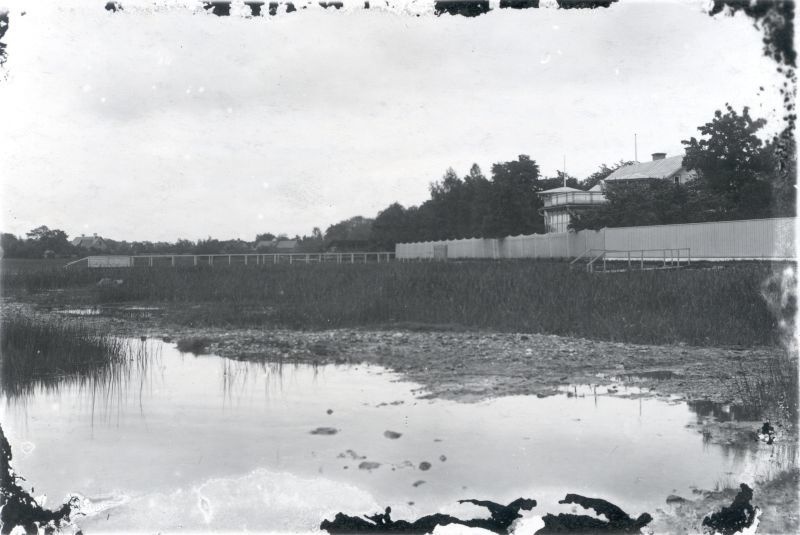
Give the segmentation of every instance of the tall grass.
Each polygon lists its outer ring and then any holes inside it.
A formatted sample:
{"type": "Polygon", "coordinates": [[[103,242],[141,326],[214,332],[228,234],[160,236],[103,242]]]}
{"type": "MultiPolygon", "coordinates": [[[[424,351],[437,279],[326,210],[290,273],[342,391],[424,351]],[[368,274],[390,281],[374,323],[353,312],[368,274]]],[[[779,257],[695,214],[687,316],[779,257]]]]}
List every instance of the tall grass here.
{"type": "Polygon", "coordinates": [[[735,377],[735,385],[739,396],[747,406],[758,412],[759,416],[779,421],[794,423],[798,421],[798,396],[800,396],[800,385],[798,379],[798,361],[791,354],[779,355],[767,362],[764,370],[746,370],[743,365],[735,377]]]}
{"type": "Polygon", "coordinates": [[[122,339],[96,333],[86,326],[72,322],[55,322],[15,315],[3,317],[0,321],[0,388],[9,397],[19,397],[32,392],[36,387],[55,388],[65,382],[100,381],[104,383],[112,383],[115,376],[119,376],[137,355],[122,339]]]}
{"type": "Polygon", "coordinates": [[[504,331],[540,332],[639,343],[686,343],[696,345],[761,345],[778,343],[777,322],[760,294],[762,281],[772,273],[770,265],[748,264],[713,270],[681,270],[593,274],[569,270],[566,264],[524,261],[482,262],[410,263],[351,265],[238,266],[182,268],[141,268],[108,272],[99,270],[44,272],[9,276],[5,285],[34,292],[52,288],[85,287],[94,303],[145,302],[179,305],[178,321],[195,324],[276,325],[304,328],[382,325],[398,322],[458,325],[504,331]],[[125,279],[120,286],[96,287],[96,282],[103,277],[125,279]]]}

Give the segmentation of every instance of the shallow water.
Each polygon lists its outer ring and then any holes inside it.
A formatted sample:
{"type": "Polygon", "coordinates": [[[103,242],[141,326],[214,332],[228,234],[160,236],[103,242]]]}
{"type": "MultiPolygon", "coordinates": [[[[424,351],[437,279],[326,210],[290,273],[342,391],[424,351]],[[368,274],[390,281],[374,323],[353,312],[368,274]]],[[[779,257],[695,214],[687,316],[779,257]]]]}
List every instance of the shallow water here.
{"type": "Polygon", "coordinates": [[[709,444],[697,430],[686,426],[709,414],[706,406],[698,413],[683,402],[624,397],[639,390],[596,388],[584,385],[551,397],[515,396],[468,404],[442,400],[418,399],[419,387],[377,366],[268,365],[180,353],[171,345],[148,340],[149,366],[131,368],[124,382],[94,387],[66,385],[55,391],[41,390],[28,399],[4,399],[2,422],[13,449],[15,469],[54,505],[70,492],[82,494],[86,516],[77,523],[88,531],[223,530],[311,531],[337,511],[361,515],[391,505],[396,519],[442,511],[465,516],[483,516],[485,510],[455,504],[457,499],[476,498],[507,502],[523,495],[540,501],[533,513],[569,511],[556,503],[569,491],[611,500],[633,516],[662,507],[668,494],[692,495],[692,487],[712,489],[718,484],[746,482],[773,469],[775,460],[752,444],[732,448],[709,444]]]}

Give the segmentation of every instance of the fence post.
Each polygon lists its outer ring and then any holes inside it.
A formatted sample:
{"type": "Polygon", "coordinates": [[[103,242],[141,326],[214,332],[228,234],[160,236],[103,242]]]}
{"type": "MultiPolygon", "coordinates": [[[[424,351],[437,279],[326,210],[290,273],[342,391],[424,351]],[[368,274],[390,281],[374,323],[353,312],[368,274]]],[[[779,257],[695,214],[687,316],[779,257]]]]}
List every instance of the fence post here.
{"type": "Polygon", "coordinates": [[[642,250],[641,253],[641,260],[640,269],[643,270],[644,252],[644,250],[642,250]]]}
{"type": "Polygon", "coordinates": [[[355,259],[354,253],[351,253],[350,256],[351,263],[354,263],[355,262],[354,257],[355,259]]]}
{"type": "Polygon", "coordinates": [[[153,265],[153,258],[154,257],[150,256],[149,261],[149,266],[152,267],[153,265]]]}
{"type": "Polygon", "coordinates": [[[246,253],[244,256],[244,263],[246,266],[248,262],[247,261],[248,256],[246,253]]]}
{"type": "Polygon", "coordinates": [[[171,263],[172,267],[175,267],[175,258],[173,255],[171,258],[171,263]]]}
{"type": "Polygon", "coordinates": [[[193,258],[193,265],[196,266],[197,266],[198,260],[196,255],[194,255],[193,258]]]}

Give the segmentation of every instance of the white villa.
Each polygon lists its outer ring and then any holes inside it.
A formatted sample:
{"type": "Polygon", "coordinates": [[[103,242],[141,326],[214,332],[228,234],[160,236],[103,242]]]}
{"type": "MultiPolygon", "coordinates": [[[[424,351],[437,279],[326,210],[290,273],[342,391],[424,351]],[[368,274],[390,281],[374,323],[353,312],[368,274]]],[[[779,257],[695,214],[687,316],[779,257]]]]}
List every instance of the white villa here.
{"type": "Polygon", "coordinates": [[[603,192],[605,184],[630,183],[657,179],[673,181],[677,184],[683,184],[696,177],[696,172],[686,170],[683,166],[683,156],[666,157],[666,153],[652,153],[652,161],[646,162],[637,162],[621,167],[613,172],[603,181],[589,190],[585,191],[565,186],[543,191],[537,194],[543,198],[544,205],[540,212],[544,218],[547,233],[566,232],[573,216],[581,211],[608,202],[603,192]]]}

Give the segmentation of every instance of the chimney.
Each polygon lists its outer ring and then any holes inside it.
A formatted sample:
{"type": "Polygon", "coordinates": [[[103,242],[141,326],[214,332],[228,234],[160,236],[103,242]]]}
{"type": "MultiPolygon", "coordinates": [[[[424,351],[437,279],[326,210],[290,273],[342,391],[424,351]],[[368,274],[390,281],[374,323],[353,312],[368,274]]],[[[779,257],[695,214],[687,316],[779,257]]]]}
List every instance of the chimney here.
{"type": "Polygon", "coordinates": [[[666,157],[666,153],[660,152],[655,152],[657,153],[652,153],[652,159],[653,161],[666,159],[664,158],[666,157]]]}

